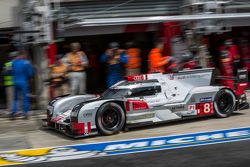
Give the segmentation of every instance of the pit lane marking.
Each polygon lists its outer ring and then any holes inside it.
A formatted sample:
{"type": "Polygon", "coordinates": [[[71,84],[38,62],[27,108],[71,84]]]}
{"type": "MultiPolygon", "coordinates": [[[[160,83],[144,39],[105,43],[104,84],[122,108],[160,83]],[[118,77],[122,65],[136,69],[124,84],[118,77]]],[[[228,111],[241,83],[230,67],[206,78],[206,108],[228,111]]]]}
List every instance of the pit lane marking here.
{"type": "Polygon", "coordinates": [[[178,135],[156,137],[127,140],[107,142],[94,143],[90,144],[82,144],[65,146],[61,146],[48,148],[34,149],[20,150],[14,151],[0,152],[0,166],[22,164],[39,163],[57,161],[77,159],[98,157],[118,155],[134,153],[147,152],[162,150],[190,147],[222,143],[235,142],[235,141],[250,140],[250,127],[244,127],[242,128],[238,128],[205,132],[193,133],[178,135]],[[157,143],[160,145],[153,145],[153,143],[157,143]]]}

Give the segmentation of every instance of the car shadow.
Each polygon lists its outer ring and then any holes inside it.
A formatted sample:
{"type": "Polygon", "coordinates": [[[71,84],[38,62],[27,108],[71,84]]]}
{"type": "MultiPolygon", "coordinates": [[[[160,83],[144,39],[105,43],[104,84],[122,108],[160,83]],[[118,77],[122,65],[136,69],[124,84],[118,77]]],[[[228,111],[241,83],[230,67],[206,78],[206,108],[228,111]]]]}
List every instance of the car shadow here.
{"type": "MultiPolygon", "coordinates": [[[[152,124],[152,123],[140,125],[135,126],[126,128],[121,132],[125,133],[128,133],[140,130],[156,129],[157,128],[164,127],[168,126],[169,127],[183,124],[188,123],[200,122],[213,119],[222,119],[224,118],[217,118],[213,116],[208,116],[210,117],[202,117],[196,118],[198,117],[184,119],[176,121],[178,120],[169,121],[158,123],[152,124]]],[[[45,128],[41,127],[40,130],[42,130],[44,132],[50,134],[48,135],[53,135],[64,139],[68,141],[72,141],[79,140],[86,138],[95,138],[104,137],[99,134],[90,135],[90,136],[79,137],[75,138],[76,137],[69,136],[59,131],[49,128],[45,128]]],[[[231,117],[244,115],[244,113],[240,113],[236,112],[231,115],[231,117]]],[[[227,119],[228,118],[226,118],[223,119],[227,119]]]]}
{"type": "Polygon", "coordinates": [[[200,117],[188,118],[181,120],[177,120],[161,122],[162,123],[149,124],[139,125],[135,127],[130,127],[127,129],[124,130],[126,131],[130,131],[145,130],[157,128],[169,126],[174,126],[183,124],[188,123],[200,122],[213,119],[226,119],[231,117],[244,115],[244,113],[234,112],[230,117],[224,118],[220,118],[213,116],[200,117]]]}

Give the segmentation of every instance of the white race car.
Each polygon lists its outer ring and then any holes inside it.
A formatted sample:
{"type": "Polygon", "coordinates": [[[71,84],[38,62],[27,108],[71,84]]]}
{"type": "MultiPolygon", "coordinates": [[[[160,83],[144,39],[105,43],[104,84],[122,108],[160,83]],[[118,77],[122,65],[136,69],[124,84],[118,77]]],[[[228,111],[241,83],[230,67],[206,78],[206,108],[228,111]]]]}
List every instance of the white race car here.
{"type": "MultiPolygon", "coordinates": [[[[249,108],[244,90],[247,85],[247,75],[245,70],[239,70],[237,77],[229,79],[235,80],[235,88],[230,88],[226,86],[212,84],[212,79],[213,69],[196,69],[198,70],[181,71],[177,73],[165,74],[159,73],[138,75],[134,76],[128,76],[122,81],[114,85],[104,92],[101,96],[91,95],[63,96],[55,98],[49,103],[47,111],[47,118],[45,121],[47,126],[65,133],[66,134],[75,137],[87,136],[99,133],[103,135],[111,135],[117,133],[125,128],[129,128],[133,126],[138,126],[183,119],[215,115],[222,118],[230,116],[234,111],[249,108]]],[[[223,80],[223,77],[218,78],[223,80]]]]}

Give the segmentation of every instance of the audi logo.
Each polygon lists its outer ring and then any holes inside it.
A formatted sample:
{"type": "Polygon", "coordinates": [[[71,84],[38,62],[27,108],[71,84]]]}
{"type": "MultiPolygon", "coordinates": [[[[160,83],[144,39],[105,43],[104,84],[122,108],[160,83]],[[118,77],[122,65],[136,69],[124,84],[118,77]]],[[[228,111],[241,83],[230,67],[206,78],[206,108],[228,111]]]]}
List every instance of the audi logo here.
{"type": "Polygon", "coordinates": [[[141,76],[134,76],[134,78],[132,79],[137,80],[143,80],[144,79],[143,75],[139,75],[141,76]]]}

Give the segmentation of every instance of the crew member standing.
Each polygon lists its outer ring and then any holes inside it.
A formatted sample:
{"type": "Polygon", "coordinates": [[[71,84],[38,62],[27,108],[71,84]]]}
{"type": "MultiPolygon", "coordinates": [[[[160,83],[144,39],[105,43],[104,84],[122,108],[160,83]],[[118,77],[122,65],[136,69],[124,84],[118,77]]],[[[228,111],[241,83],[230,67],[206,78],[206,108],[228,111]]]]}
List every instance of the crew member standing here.
{"type": "Polygon", "coordinates": [[[51,66],[51,85],[54,89],[54,95],[55,97],[67,94],[68,92],[67,72],[67,68],[66,64],[62,61],[62,56],[58,56],[57,60],[55,65],[51,66]]]}
{"type": "Polygon", "coordinates": [[[161,72],[161,73],[165,72],[165,66],[169,63],[168,59],[169,57],[167,56],[163,57],[162,55],[162,51],[164,46],[163,42],[158,42],[155,48],[153,48],[150,52],[148,56],[149,66],[149,73],[161,72]]]}
{"type": "Polygon", "coordinates": [[[18,52],[14,51],[16,52],[11,52],[9,55],[9,57],[10,61],[6,62],[4,65],[4,73],[3,71],[4,79],[4,83],[6,94],[6,98],[7,106],[6,106],[8,111],[11,112],[13,97],[13,77],[11,73],[12,69],[12,64],[11,60],[12,60],[17,56],[18,52]]]}
{"type": "Polygon", "coordinates": [[[131,42],[129,42],[127,47],[128,47],[126,52],[127,56],[127,60],[128,60],[125,66],[126,66],[126,74],[127,76],[132,75],[136,75],[140,74],[141,66],[141,62],[140,49],[135,47],[133,43],[131,42]]]}
{"type": "Polygon", "coordinates": [[[12,62],[12,72],[14,84],[14,93],[13,108],[11,116],[11,118],[14,118],[17,111],[17,106],[20,101],[23,100],[22,107],[23,105],[23,114],[25,119],[29,118],[28,117],[28,112],[30,107],[29,96],[29,84],[28,82],[30,77],[32,77],[33,73],[33,68],[29,61],[27,60],[27,56],[25,51],[22,51],[12,62]],[[20,98],[21,96],[21,99],[18,99],[20,98]]]}
{"type": "Polygon", "coordinates": [[[83,51],[80,51],[81,47],[80,43],[72,43],[71,46],[71,52],[66,55],[66,61],[68,65],[69,77],[70,81],[71,93],[73,95],[82,94],[86,93],[86,69],[88,65],[88,59],[86,55],[83,51]]]}
{"type": "MultiPolygon", "coordinates": [[[[233,77],[233,71],[232,62],[232,58],[231,58],[229,50],[228,50],[225,48],[221,48],[220,53],[220,69],[221,75],[229,78],[233,77]]],[[[229,79],[223,79],[225,80],[221,80],[221,84],[225,86],[227,86],[233,89],[234,89],[234,84],[233,80],[229,79]]]]}
{"type": "Polygon", "coordinates": [[[110,87],[123,79],[123,65],[127,63],[127,57],[124,49],[119,49],[119,45],[117,42],[113,42],[111,43],[110,43],[109,47],[106,51],[101,57],[101,62],[103,63],[107,63],[108,67],[107,86],[110,87]]]}

